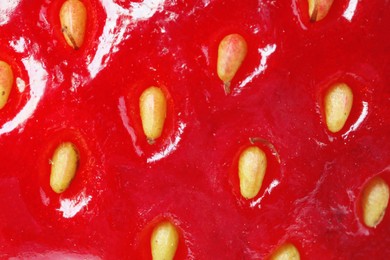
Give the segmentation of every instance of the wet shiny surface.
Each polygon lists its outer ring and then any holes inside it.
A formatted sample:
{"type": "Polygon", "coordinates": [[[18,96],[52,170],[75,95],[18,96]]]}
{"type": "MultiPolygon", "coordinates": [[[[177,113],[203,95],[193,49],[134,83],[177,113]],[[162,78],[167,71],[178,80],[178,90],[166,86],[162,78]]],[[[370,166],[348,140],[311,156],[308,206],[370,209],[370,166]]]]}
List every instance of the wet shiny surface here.
{"type": "Polygon", "coordinates": [[[385,1],[336,1],[325,20],[310,24],[305,1],[240,1],[84,0],[89,13],[85,43],[77,52],[67,46],[61,32],[58,16],[61,1],[0,0],[0,57],[13,67],[16,80],[6,107],[0,111],[0,257],[34,258],[117,259],[127,258],[150,259],[150,234],[159,220],[168,219],[179,229],[178,259],[262,259],[283,243],[290,242],[297,247],[303,259],[381,259],[389,254],[390,211],[376,229],[369,229],[362,224],[359,202],[362,188],[369,179],[378,174],[390,184],[390,68],[389,59],[390,37],[388,33],[390,4],[385,1]],[[269,165],[259,196],[245,201],[239,194],[237,167],[239,152],[251,144],[249,137],[267,141],[256,143],[266,152],[269,165]],[[162,135],[154,145],[149,145],[143,135],[138,106],[139,95],[149,85],[157,85],[168,91],[167,117],[162,135]],[[231,83],[232,93],[226,96],[216,72],[217,52],[219,41],[229,33],[240,33],[248,41],[248,56],[231,83]],[[67,191],[58,196],[49,187],[50,159],[56,145],[69,140],[79,148],[80,160],[77,177],[67,191]],[[346,82],[354,91],[354,105],[344,128],[336,135],[327,131],[321,103],[328,87],[338,81],[346,82]]]}

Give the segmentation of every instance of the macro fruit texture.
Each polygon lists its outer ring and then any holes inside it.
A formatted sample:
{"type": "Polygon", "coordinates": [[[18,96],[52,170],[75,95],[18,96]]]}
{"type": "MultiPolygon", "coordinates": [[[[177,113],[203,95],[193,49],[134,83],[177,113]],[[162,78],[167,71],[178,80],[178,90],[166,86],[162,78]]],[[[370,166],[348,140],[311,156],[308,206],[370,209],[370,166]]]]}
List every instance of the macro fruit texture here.
{"type": "Polygon", "coordinates": [[[302,259],[386,259],[390,252],[390,211],[386,208],[380,222],[371,227],[364,224],[363,215],[365,197],[363,191],[374,177],[390,184],[390,34],[390,2],[381,0],[363,1],[335,0],[325,17],[318,21],[310,21],[307,1],[192,0],[182,1],[164,0],[124,1],[112,0],[81,0],[86,10],[85,34],[82,45],[76,50],[65,41],[59,16],[63,1],[0,0],[0,60],[10,65],[13,73],[13,85],[5,105],[0,111],[0,258],[39,259],[151,259],[154,230],[165,222],[175,229],[171,241],[169,248],[174,249],[175,259],[263,259],[277,255],[293,255],[302,259]],[[238,168],[240,154],[249,146],[256,146],[266,154],[267,166],[259,192],[254,198],[246,199],[241,195],[238,168]],[[230,94],[225,96],[224,85],[217,73],[218,47],[223,37],[239,33],[247,42],[247,55],[230,82],[230,94]],[[166,114],[161,134],[152,144],[145,138],[140,113],[140,96],[149,86],[157,86],[164,93],[166,114]],[[353,93],[353,104],[343,127],[337,132],[329,132],[325,117],[325,101],[328,89],[339,82],[348,85],[353,93]],[[58,145],[69,142],[77,148],[77,170],[67,189],[58,195],[50,186],[51,161],[58,145]]]}

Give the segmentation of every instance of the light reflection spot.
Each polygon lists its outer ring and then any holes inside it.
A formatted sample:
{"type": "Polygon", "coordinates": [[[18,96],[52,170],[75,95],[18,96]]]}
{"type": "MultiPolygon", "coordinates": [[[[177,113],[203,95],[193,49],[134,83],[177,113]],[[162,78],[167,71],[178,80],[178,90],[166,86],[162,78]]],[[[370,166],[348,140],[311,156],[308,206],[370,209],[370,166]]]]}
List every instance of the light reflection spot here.
{"type": "Polygon", "coordinates": [[[86,206],[87,206],[90,201],[91,201],[92,197],[91,195],[87,196],[86,197],[85,189],[84,191],[79,194],[79,195],[72,199],[61,199],[60,202],[60,207],[58,211],[62,212],[64,218],[72,218],[86,206]]]}

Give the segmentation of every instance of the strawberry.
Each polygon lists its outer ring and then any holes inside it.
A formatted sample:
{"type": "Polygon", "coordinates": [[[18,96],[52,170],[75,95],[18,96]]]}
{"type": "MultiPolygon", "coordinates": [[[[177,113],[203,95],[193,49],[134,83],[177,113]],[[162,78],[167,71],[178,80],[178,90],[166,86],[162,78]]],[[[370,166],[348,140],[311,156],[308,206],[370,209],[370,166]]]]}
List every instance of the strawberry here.
{"type": "Polygon", "coordinates": [[[390,66],[389,59],[390,37],[388,33],[390,2],[381,0],[365,1],[298,0],[286,1],[231,1],[95,0],[23,1],[3,0],[0,4],[0,86],[2,107],[0,111],[0,258],[35,259],[244,259],[386,259],[390,252],[390,213],[388,208],[390,177],[390,66]]]}

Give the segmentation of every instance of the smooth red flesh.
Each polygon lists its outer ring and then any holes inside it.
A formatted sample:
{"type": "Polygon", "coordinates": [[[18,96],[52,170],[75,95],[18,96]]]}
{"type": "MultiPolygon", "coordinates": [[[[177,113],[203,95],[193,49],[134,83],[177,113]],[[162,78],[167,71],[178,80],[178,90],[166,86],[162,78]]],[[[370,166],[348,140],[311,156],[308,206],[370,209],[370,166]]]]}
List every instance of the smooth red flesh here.
{"type": "Polygon", "coordinates": [[[181,236],[176,259],[263,259],[284,242],[291,242],[299,249],[302,259],[385,259],[390,253],[390,209],[376,229],[367,228],[362,223],[359,201],[363,185],[377,174],[390,183],[390,2],[381,0],[361,1],[336,0],[327,17],[318,23],[310,23],[306,1],[246,1],[238,0],[156,1],[83,0],[89,13],[86,40],[77,52],[67,45],[62,35],[58,15],[62,1],[0,0],[0,59],[10,63],[17,79],[5,108],[0,111],[0,257],[45,258],[73,257],[77,259],[150,259],[150,233],[158,220],[169,219],[178,227],[181,236]],[[260,138],[257,144],[267,152],[269,165],[259,196],[246,202],[239,194],[237,163],[239,152],[250,144],[249,138],[260,138]],[[163,135],[152,145],[148,144],[142,130],[137,99],[143,90],[152,85],[162,87],[168,97],[168,112],[163,135]],[[220,40],[229,33],[240,33],[248,42],[248,55],[231,84],[232,93],[226,96],[216,72],[217,49],[220,40]],[[351,115],[342,131],[333,135],[326,129],[321,102],[326,88],[339,81],[348,83],[355,93],[351,115]],[[80,160],[78,172],[69,189],[59,196],[49,186],[50,160],[57,144],[69,140],[79,148],[80,160]],[[21,81],[25,82],[25,91],[17,91],[21,81]],[[8,6],[17,4],[12,12],[8,6]]]}

